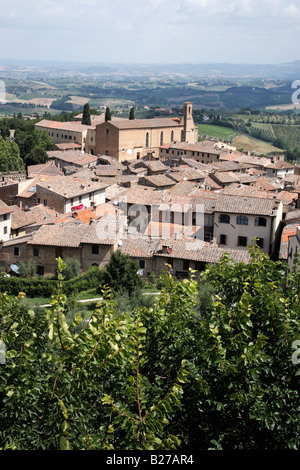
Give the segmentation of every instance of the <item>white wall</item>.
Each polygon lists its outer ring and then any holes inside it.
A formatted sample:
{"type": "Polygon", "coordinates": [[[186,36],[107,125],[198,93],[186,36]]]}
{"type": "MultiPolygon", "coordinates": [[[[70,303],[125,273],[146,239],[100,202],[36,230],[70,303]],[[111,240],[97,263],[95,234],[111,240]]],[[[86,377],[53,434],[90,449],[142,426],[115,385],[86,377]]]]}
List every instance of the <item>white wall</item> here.
{"type": "Polygon", "coordinates": [[[217,244],[224,248],[241,249],[249,250],[248,248],[252,243],[254,238],[263,238],[264,240],[262,251],[266,253],[269,253],[270,246],[272,242],[272,218],[269,216],[263,216],[266,220],[266,226],[255,226],[255,219],[260,216],[252,215],[247,215],[248,219],[248,225],[243,225],[237,224],[237,217],[245,214],[230,214],[230,223],[225,223],[219,222],[219,217],[220,213],[216,211],[214,219],[214,238],[217,244]],[[247,246],[238,246],[238,236],[247,237],[247,246]],[[227,236],[226,245],[220,244],[220,237],[222,233],[227,236]]]}
{"type": "Polygon", "coordinates": [[[91,193],[91,197],[90,198],[90,193],[88,193],[81,195],[81,201],[79,196],[73,197],[73,201],[70,199],[66,200],[64,207],[64,213],[67,213],[72,211],[71,207],[77,206],[81,204],[85,207],[90,207],[91,205],[91,201],[94,201],[96,206],[105,203],[105,188],[98,190],[91,193]]]}
{"type": "Polygon", "coordinates": [[[11,215],[9,212],[8,214],[2,215],[0,215],[0,240],[6,241],[10,239],[11,229],[11,215]]]}

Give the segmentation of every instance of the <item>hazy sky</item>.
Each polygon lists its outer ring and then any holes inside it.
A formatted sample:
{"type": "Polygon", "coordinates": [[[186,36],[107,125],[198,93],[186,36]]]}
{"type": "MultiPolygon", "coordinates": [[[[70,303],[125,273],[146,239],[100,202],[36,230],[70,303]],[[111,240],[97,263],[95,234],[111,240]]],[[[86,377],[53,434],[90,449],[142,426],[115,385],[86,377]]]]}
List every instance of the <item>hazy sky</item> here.
{"type": "Polygon", "coordinates": [[[85,62],[136,63],[193,63],[216,62],[247,63],[281,63],[299,59],[300,29],[300,0],[0,0],[0,58],[71,61],[85,62]]]}

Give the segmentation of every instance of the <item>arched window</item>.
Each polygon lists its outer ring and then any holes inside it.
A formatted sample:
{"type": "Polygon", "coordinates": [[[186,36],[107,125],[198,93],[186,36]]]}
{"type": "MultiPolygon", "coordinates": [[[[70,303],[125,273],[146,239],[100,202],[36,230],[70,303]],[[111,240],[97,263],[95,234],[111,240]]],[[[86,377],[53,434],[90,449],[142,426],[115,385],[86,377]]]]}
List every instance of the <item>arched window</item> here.
{"type": "Polygon", "coordinates": [[[147,131],[146,135],[146,139],[145,146],[147,149],[149,146],[149,134],[147,131]]]}
{"type": "Polygon", "coordinates": [[[257,217],[255,220],[255,226],[263,226],[265,227],[267,223],[266,219],[262,217],[257,217]]]}
{"type": "Polygon", "coordinates": [[[174,140],[174,131],[171,131],[171,142],[175,141],[174,140]]]}
{"type": "Polygon", "coordinates": [[[248,217],[244,216],[238,216],[236,220],[236,223],[240,225],[248,225],[248,217]]]}
{"type": "Polygon", "coordinates": [[[163,133],[161,130],[160,137],[160,145],[163,145],[163,133]]]}
{"type": "Polygon", "coordinates": [[[219,223],[230,223],[230,216],[227,214],[220,214],[219,217],[219,223]]]}

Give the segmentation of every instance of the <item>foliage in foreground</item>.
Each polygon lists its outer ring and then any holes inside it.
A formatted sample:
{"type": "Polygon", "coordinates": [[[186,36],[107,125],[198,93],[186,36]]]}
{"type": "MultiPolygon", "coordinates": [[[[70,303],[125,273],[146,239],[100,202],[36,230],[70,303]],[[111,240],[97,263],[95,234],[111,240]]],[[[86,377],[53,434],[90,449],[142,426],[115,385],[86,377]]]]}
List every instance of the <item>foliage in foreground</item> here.
{"type": "MultiPolygon", "coordinates": [[[[4,293],[0,300],[2,346],[5,345],[5,362],[0,367],[0,449],[171,449],[193,447],[200,449],[299,449],[299,412],[298,397],[299,365],[292,361],[293,345],[299,338],[299,297],[300,275],[296,270],[291,273],[287,287],[283,288],[284,272],[279,263],[274,263],[265,255],[253,248],[249,265],[237,264],[225,255],[218,266],[209,266],[198,281],[193,278],[178,283],[167,271],[161,278],[162,291],[153,308],[139,307],[130,312],[116,312],[116,304],[109,289],[105,290],[101,301],[88,322],[83,322],[79,312],[68,325],[65,315],[66,296],[61,291],[62,277],[59,273],[59,289],[48,312],[22,309],[19,297],[11,302],[4,293]],[[199,315],[197,296],[199,282],[211,285],[211,302],[206,298],[199,315]]],[[[59,259],[60,272],[65,268],[59,259]]]]}

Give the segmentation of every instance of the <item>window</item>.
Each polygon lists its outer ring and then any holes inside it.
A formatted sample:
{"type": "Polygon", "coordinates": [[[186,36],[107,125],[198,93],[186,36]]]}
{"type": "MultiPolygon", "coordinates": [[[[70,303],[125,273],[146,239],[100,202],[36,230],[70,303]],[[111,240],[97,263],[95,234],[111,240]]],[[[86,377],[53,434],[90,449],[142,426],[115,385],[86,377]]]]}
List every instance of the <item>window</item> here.
{"type": "Polygon", "coordinates": [[[227,241],[227,235],[223,234],[221,234],[220,237],[220,242],[218,242],[222,245],[226,245],[227,241]]]}
{"type": "Polygon", "coordinates": [[[3,216],[3,220],[7,220],[8,217],[7,214],[4,214],[3,216]]]}
{"type": "Polygon", "coordinates": [[[7,226],[5,226],[3,230],[3,233],[6,234],[7,234],[8,228],[7,230],[7,226]]]}
{"type": "Polygon", "coordinates": [[[39,249],[37,248],[33,248],[33,256],[38,257],[39,255],[39,249]]]}
{"type": "Polygon", "coordinates": [[[242,225],[248,225],[248,217],[244,216],[238,216],[236,222],[237,224],[242,225]]]}
{"type": "Polygon", "coordinates": [[[20,252],[19,247],[14,247],[14,256],[19,256],[20,252]]]}
{"type": "Polygon", "coordinates": [[[267,224],[267,222],[265,218],[261,217],[257,217],[255,220],[255,226],[266,226],[267,224]]]}
{"type": "Polygon", "coordinates": [[[47,199],[44,199],[43,203],[45,207],[46,205],[47,207],[47,199]]]}
{"type": "Polygon", "coordinates": [[[43,276],[44,274],[44,266],[37,266],[37,275],[43,276]]]}
{"type": "Polygon", "coordinates": [[[139,268],[141,269],[145,269],[145,260],[139,260],[139,268]]]}
{"type": "Polygon", "coordinates": [[[239,236],[238,239],[238,246],[247,246],[247,237],[241,236],[239,236]]]}
{"type": "Polygon", "coordinates": [[[174,131],[171,131],[171,142],[174,141],[174,131]]]}
{"type": "Polygon", "coordinates": [[[173,258],[168,258],[167,260],[167,264],[171,266],[172,269],[173,267],[173,258]]]}
{"type": "Polygon", "coordinates": [[[264,244],[264,239],[262,238],[257,238],[256,241],[257,246],[261,248],[263,248],[264,244]]]}
{"type": "Polygon", "coordinates": [[[163,132],[161,132],[160,135],[160,145],[163,145],[163,132]]]}
{"type": "Polygon", "coordinates": [[[183,260],[183,269],[184,271],[188,271],[189,269],[189,260],[183,260]]]}
{"type": "Polygon", "coordinates": [[[97,255],[99,254],[99,246],[97,245],[92,245],[92,254],[97,255]]]}
{"type": "Polygon", "coordinates": [[[227,214],[220,214],[219,217],[219,223],[230,223],[230,216],[227,214]]]}
{"type": "Polygon", "coordinates": [[[147,131],[146,135],[146,139],[145,146],[147,149],[149,146],[149,134],[147,131]]]}
{"type": "Polygon", "coordinates": [[[80,194],[79,199],[79,204],[81,204],[82,200],[82,196],[80,194]]]}
{"type": "Polygon", "coordinates": [[[184,142],[184,132],[182,129],[181,134],[181,142],[184,142]]]}

